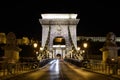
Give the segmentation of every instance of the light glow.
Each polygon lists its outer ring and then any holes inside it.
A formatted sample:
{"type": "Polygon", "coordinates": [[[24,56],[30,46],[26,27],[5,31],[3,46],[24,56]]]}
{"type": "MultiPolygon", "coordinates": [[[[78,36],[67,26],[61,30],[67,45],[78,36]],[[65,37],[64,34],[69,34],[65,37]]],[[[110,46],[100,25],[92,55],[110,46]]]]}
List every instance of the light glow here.
{"type": "Polygon", "coordinates": [[[64,47],[63,48],[67,46],[65,45],[54,45],[52,46],[56,48],[57,47],[62,47],[60,48],[64,47]]]}
{"type": "Polygon", "coordinates": [[[80,47],[78,47],[77,49],[79,52],[80,48],[80,47]]]}
{"type": "Polygon", "coordinates": [[[55,42],[62,42],[62,38],[57,38],[56,37],[55,42]]]}
{"type": "Polygon", "coordinates": [[[36,43],[33,44],[34,48],[37,48],[38,44],[36,43]]]}
{"type": "Polygon", "coordinates": [[[41,14],[42,18],[45,19],[76,19],[77,15],[78,14],[41,14]]]}
{"type": "Polygon", "coordinates": [[[43,51],[43,47],[40,47],[40,51],[43,51]]]}
{"type": "Polygon", "coordinates": [[[85,42],[83,45],[84,48],[87,48],[88,46],[87,42],[86,44],[85,42]]]}
{"type": "Polygon", "coordinates": [[[60,73],[59,72],[59,60],[58,59],[54,61],[53,61],[50,66],[50,71],[55,71],[56,74],[60,73]]]}

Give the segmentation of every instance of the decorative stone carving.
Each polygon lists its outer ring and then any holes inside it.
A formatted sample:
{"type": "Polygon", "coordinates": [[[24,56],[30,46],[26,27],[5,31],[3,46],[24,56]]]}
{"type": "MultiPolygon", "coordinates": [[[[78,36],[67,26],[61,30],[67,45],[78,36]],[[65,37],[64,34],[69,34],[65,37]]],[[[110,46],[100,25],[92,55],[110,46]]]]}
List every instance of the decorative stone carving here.
{"type": "Polygon", "coordinates": [[[101,52],[102,50],[102,54],[103,62],[106,62],[108,60],[117,60],[118,56],[118,49],[120,49],[118,46],[117,48],[116,40],[116,36],[113,32],[109,32],[106,37],[106,40],[103,46],[100,50],[101,52]]]}
{"type": "Polygon", "coordinates": [[[64,38],[65,39],[66,51],[62,50],[62,47],[61,50],[61,55],[65,55],[66,54],[70,55],[69,52],[72,48],[72,45],[74,45],[76,50],[77,50],[77,45],[76,30],[76,26],[78,23],[80,19],[76,19],[77,14],[41,14],[42,18],[43,19],[39,19],[40,22],[42,26],[42,46],[44,49],[47,40],[49,36],[49,42],[48,49],[53,52],[53,54],[57,55],[55,51],[56,51],[58,50],[59,52],[59,48],[54,49],[54,52],[53,49],[53,41],[55,38],[60,36],[64,38]],[[66,19],[64,15],[67,15],[67,17],[66,19]],[[69,16],[71,15],[75,15],[73,17],[69,16]],[[71,42],[72,40],[73,44],[71,42]],[[71,41],[70,39],[71,37],[71,41]]]}
{"type": "Polygon", "coordinates": [[[5,61],[8,63],[15,63],[19,61],[19,51],[23,50],[22,49],[18,47],[17,43],[16,40],[17,42],[15,34],[13,32],[9,32],[6,37],[7,38],[6,45],[2,48],[4,49],[4,53],[5,61]]]}

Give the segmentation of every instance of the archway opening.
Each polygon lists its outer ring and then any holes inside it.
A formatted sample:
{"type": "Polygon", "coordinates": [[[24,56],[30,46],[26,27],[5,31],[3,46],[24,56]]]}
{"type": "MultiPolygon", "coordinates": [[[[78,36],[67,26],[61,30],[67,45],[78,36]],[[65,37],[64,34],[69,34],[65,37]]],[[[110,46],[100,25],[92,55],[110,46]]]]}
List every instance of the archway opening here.
{"type": "Polygon", "coordinates": [[[58,36],[54,38],[53,41],[53,45],[54,55],[55,55],[57,59],[62,59],[64,57],[66,45],[65,38],[61,36],[58,36]]]}
{"type": "Polygon", "coordinates": [[[61,59],[61,54],[58,53],[56,56],[57,59],[61,59]]]}
{"type": "Polygon", "coordinates": [[[57,37],[55,37],[53,41],[53,45],[65,45],[65,39],[63,37],[59,36],[57,37]]]}

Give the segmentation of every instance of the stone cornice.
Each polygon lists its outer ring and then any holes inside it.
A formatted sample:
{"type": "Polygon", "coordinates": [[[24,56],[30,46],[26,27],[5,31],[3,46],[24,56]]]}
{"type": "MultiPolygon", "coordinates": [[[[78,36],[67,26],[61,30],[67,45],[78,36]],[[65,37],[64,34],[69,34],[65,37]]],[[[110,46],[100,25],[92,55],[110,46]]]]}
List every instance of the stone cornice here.
{"type": "Polygon", "coordinates": [[[63,25],[74,25],[78,24],[78,23],[80,19],[39,19],[40,23],[43,25],[60,25],[58,24],[63,25]]]}

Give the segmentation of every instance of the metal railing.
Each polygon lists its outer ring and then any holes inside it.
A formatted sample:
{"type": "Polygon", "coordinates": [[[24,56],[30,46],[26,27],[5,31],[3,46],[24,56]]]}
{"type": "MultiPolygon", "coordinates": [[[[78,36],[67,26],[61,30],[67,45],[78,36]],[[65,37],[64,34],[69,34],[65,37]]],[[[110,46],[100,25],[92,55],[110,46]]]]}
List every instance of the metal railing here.
{"type": "Polygon", "coordinates": [[[91,63],[87,64],[87,65],[89,69],[89,70],[100,73],[110,75],[120,75],[120,70],[119,66],[118,68],[119,64],[112,64],[98,63],[91,63]]]}
{"type": "Polygon", "coordinates": [[[45,59],[40,62],[25,62],[13,64],[9,64],[4,62],[0,62],[0,79],[1,80],[1,79],[4,80],[4,78],[7,78],[12,75],[17,75],[23,73],[24,73],[35,70],[44,66],[52,60],[54,59],[45,59]]]}
{"type": "Polygon", "coordinates": [[[115,75],[120,76],[120,64],[115,63],[107,64],[101,62],[96,60],[91,62],[92,61],[89,61],[85,60],[87,61],[82,61],[71,59],[65,59],[65,61],[77,66],[80,67],[84,68],[91,71],[104,74],[109,75],[115,75]]]}

